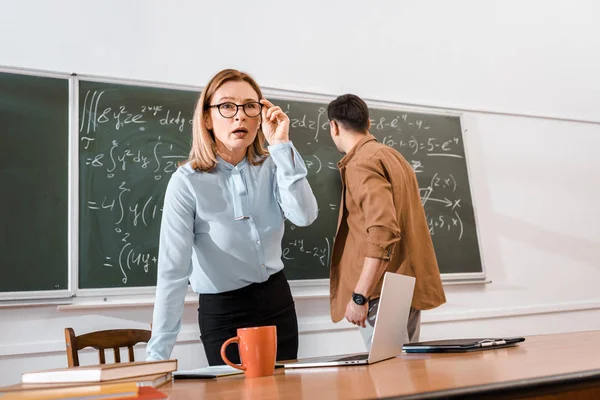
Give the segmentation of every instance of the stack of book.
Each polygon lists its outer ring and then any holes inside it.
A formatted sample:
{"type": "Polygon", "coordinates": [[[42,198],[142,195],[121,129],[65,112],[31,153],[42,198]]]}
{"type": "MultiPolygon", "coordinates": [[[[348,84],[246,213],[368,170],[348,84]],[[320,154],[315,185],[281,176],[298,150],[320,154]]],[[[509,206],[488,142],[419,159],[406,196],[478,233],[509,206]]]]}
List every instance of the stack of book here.
{"type": "Polygon", "coordinates": [[[119,363],[56,369],[24,373],[20,384],[0,388],[0,400],[17,400],[26,399],[30,400],[79,399],[143,400],[150,399],[167,399],[166,395],[156,388],[172,380],[172,372],[177,370],[177,360],[165,360],[163,361],[146,361],[119,363]]]}

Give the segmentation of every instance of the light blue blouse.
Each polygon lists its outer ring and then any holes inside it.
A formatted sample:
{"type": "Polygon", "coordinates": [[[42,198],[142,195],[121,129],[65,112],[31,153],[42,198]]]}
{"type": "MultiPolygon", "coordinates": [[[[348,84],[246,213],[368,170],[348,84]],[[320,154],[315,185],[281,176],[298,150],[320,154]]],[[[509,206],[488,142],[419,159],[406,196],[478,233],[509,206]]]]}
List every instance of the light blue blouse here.
{"type": "Polygon", "coordinates": [[[317,217],[317,202],[306,178],[307,170],[303,160],[291,142],[269,146],[270,156],[260,166],[253,166],[245,159],[234,166],[219,158],[216,167],[209,172],[196,172],[187,164],[178,168],[168,183],[164,202],[159,245],[158,273],[151,339],[147,347],[147,360],[169,359],[180,329],[184,303],[189,281],[195,293],[217,293],[237,289],[254,283],[267,281],[269,276],[283,268],[281,243],[284,232],[284,217],[297,226],[309,226],[317,217]]]}

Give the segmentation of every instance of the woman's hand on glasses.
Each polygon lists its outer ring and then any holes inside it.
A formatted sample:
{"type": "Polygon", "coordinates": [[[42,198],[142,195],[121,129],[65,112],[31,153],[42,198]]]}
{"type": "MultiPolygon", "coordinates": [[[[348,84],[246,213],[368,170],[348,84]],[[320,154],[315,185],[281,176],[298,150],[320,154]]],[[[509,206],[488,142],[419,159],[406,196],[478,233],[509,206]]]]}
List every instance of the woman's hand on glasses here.
{"type": "Polygon", "coordinates": [[[270,146],[280,143],[289,142],[289,129],[290,121],[288,116],[284,113],[280,107],[275,105],[266,99],[262,98],[260,102],[263,106],[261,111],[262,115],[262,130],[270,146]]]}

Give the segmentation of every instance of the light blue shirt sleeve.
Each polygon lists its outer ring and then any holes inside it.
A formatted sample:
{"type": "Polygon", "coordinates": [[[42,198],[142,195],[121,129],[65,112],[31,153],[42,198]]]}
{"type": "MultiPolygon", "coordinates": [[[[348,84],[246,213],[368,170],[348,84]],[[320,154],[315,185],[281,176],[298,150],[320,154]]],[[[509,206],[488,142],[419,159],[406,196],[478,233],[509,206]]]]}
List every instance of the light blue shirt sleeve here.
{"type": "Polygon", "coordinates": [[[286,142],[267,147],[276,167],[276,190],[278,197],[278,201],[285,216],[289,221],[298,226],[307,226],[316,220],[318,212],[318,208],[316,199],[306,178],[307,174],[307,168],[302,158],[291,142],[286,142]]]}
{"type": "Polygon", "coordinates": [[[191,257],[194,237],[195,199],[187,177],[181,170],[177,170],[172,176],[166,189],[160,233],[157,280],[155,302],[153,316],[152,335],[147,347],[147,361],[169,359],[180,330],[185,298],[188,288],[188,280],[192,271],[191,257]]]}

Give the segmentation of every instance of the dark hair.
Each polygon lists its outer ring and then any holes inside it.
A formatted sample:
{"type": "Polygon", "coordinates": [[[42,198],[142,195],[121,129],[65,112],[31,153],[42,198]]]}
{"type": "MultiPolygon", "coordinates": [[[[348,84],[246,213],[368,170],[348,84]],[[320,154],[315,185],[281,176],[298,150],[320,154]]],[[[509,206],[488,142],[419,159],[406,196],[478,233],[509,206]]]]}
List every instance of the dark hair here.
{"type": "Polygon", "coordinates": [[[330,102],[327,108],[328,118],[341,124],[347,129],[358,132],[366,132],[369,128],[369,111],[365,102],[358,96],[351,94],[345,94],[338,97],[334,100],[330,102]]]}

